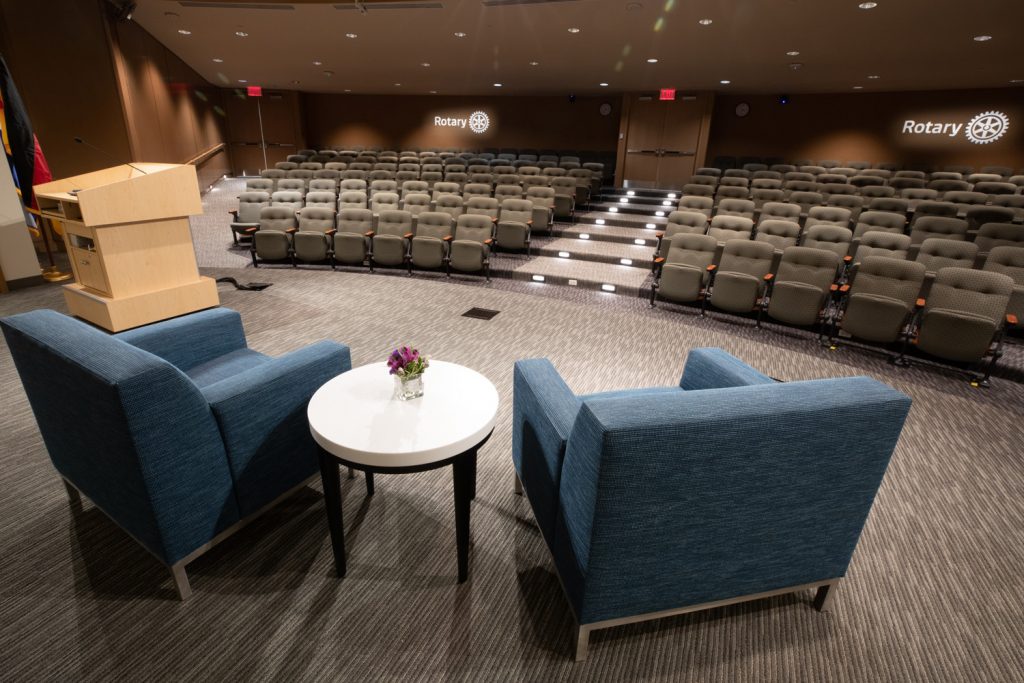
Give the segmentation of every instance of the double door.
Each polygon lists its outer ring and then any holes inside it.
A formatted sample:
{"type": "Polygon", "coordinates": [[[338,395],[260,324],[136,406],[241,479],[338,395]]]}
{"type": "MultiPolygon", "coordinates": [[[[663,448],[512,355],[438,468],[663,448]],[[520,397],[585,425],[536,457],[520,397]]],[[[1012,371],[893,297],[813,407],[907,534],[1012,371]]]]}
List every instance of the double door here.
{"type": "Polygon", "coordinates": [[[702,165],[710,117],[707,96],[693,96],[664,101],[645,96],[634,96],[629,104],[623,164],[623,184],[630,187],[647,187],[679,190],[688,181],[697,166],[702,165]]]}

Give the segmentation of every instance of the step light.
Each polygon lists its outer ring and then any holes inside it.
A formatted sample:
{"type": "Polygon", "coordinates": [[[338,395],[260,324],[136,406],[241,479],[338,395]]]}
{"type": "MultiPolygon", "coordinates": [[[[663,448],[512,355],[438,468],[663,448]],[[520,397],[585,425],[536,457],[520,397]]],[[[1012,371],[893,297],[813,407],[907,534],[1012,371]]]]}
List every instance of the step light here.
{"type": "Polygon", "coordinates": [[[585,233],[581,234],[580,234],[579,238],[584,240],[588,240],[590,239],[590,235],[585,233]]]}
{"type": "Polygon", "coordinates": [[[611,284],[605,283],[601,285],[601,289],[607,292],[615,292],[615,286],[611,284]]]}
{"type": "Polygon", "coordinates": [[[635,239],[633,243],[639,246],[644,246],[646,245],[646,241],[642,239],[635,239]]]}
{"type": "Polygon", "coordinates": [[[635,191],[631,190],[630,190],[626,192],[629,197],[635,196],[635,191]]]}
{"type": "Polygon", "coordinates": [[[645,226],[646,229],[655,229],[656,227],[657,226],[653,223],[647,223],[645,226]]]}
{"type": "Polygon", "coordinates": [[[568,285],[571,286],[577,286],[578,284],[578,280],[574,279],[569,279],[568,281],[568,285]]]}
{"type": "Polygon", "coordinates": [[[655,212],[655,215],[659,217],[663,217],[665,216],[665,212],[660,210],[655,212]]]}
{"type": "Polygon", "coordinates": [[[633,262],[632,259],[628,258],[624,258],[620,259],[620,264],[626,266],[631,266],[633,262]]]}
{"type": "Polygon", "coordinates": [[[667,195],[669,199],[675,199],[677,198],[677,194],[675,193],[670,193],[667,195]]]}
{"type": "Polygon", "coordinates": [[[620,210],[616,207],[610,207],[608,211],[611,213],[616,213],[620,210]]]}
{"type": "Polygon", "coordinates": [[[599,218],[594,222],[598,225],[604,225],[605,223],[605,219],[601,218],[599,218]]]}
{"type": "Polygon", "coordinates": [[[535,274],[532,276],[532,280],[536,282],[543,282],[545,281],[545,277],[543,275],[535,274]]]}
{"type": "Polygon", "coordinates": [[[629,202],[628,198],[623,197],[625,198],[619,198],[619,202],[624,204],[628,204],[629,202]]]}
{"type": "Polygon", "coordinates": [[[558,256],[562,258],[570,258],[570,252],[564,251],[560,251],[559,253],[558,251],[558,256]]]}
{"type": "Polygon", "coordinates": [[[671,204],[672,203],[668,200],[664,200],[662,203],[662,205],[666,206],[670,206],[671,204]]]}

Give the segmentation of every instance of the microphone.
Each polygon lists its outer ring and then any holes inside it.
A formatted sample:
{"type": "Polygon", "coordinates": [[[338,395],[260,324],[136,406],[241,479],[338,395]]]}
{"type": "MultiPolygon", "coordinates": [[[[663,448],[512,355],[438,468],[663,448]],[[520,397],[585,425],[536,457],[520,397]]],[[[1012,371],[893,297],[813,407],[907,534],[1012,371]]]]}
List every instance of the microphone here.
{"type": "Polygon", "coordinates": [[[127,165],[134,169],[140,171],[143,175],[148,175],[148,172],[135,165],[130,162],[121,159],[98,147],[86,141],[82,138],[77,136],[73,138],[76,143],[84,145],[94,150],[99,152],[105,156],[116,161],[127,165]]]}

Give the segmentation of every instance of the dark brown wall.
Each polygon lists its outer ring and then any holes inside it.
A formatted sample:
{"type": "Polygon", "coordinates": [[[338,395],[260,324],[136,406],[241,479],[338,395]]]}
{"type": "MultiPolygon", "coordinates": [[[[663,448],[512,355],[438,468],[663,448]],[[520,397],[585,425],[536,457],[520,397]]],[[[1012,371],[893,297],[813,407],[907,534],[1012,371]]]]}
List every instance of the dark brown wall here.
{"type": "Polygon", "coordinates": [[[222,90],[212,86],[143,29],[133,22],[119,22],[112,25],[114,63],[119,72],[126,119],[135,160],[184,163],[225,141],[226,114],[221,104],[222,90]]]}
{"type": "Polygon", "coordinates": [[[596,98],[581,97],[571,104],[566,97],[519,97],[371,96],[316,94],[303,94],[306,136],[310,143],[336,146],[355,145],[409,148],[472,148],[495,147],[601,151],[614,152],[617,140],[621,101],[619,97],[596,98]],[[435,127],[434,116],[465,116],[476,110],[483,110],[491,118],[492,126],[483,134],[477,135],[466,129],[435,127]],[[606,102],[612,106],[611,115],[601,116],[599,106],[606,102]]]}
{"type": "Polygon", "coordinates": [[[779,156],[787,159],[888,161],[940,166],[951,165],[1004,165],[1022,169],[1024,165],[1024,89],[996,89],[938,92],[869,93],[794,95],[788,105],[780,105],[774,96],[721,96],[717,97],[710,135],[708,161],[719,155],[779,156]],[[1009,131],[995,143],[981,145],[968,142],[962,131],[958,137],[900,134],[905,120],[967,123],[974,115],[990,110],[1002,111],[1010,117],[1009,131]],[[750,114],[743,118],[736,116],[734,107],[741,102],[750,103],[750,114]]]}
{"type": "Polygon", "coordinates": [[[118,162],[73,141],[73,137],[80,136],[119,159],[130,157],[130,145],[108,41],[100,0],[0,0],[0,46],[24,101],[37,136],[55,177],[72,175],[114,165],[118,162]]]}
{"type": "Polygon", "coordinates": [[[247,98],[245,89],[226,89],[221,92],[228,119],[228,135],[233,173],[240,174],[244,171],[251,173],[264,167],[263,155],[260,146],[260,113],[262,116],[263,131],[267,146],[267,165],[272,166],[305,146],[302,124],[302,113],[299,93],[291,91],[264,91],[261,98],[247,98]]]}

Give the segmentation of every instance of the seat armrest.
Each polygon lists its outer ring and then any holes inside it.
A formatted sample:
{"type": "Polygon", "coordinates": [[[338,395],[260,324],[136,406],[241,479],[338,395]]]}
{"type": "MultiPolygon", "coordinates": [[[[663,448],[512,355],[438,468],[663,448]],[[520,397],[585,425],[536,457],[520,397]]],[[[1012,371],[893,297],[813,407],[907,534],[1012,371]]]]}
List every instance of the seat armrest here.
{"type": "Polygon", "coordinates": [[[281,426],[287,421],[305,420],[305,410],[314,392],[330,379],[351,368],[350,349],[345,345],[331,341],[321,341],[207,386],[201,389],[217,421],[232,468],[236,473],[243,471],[256,455],[267,449],[273,440],[292,437],[281,426]]]}
{"type": "Polygon", "coordinates": [[[215,308],[118,333],[114,336],[131,345],[160,357],[175,366],[183,372],[227,354],[247,347],[246,340],[240,314],[228,308],[215,308]]]}
{"type": "Polygon", "coordinates": [[[687,357],[684,371],[679,383],[680,388],[688,391],[775,383],[773,379],[759,372],[734,356],[718,348],[699,348],[691,350],[687,357]]]}

